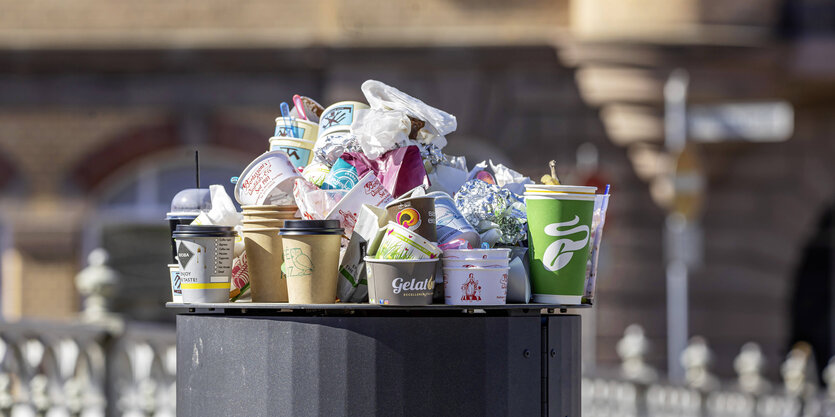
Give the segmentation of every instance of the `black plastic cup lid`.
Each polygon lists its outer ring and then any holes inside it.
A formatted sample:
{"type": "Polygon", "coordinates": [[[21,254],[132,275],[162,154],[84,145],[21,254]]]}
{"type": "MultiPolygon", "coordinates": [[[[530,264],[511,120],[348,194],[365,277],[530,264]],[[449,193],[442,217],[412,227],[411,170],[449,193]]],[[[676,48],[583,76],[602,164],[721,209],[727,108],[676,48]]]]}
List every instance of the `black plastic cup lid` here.
{"type": "Polygon", "coordinates": [[[279,234],[282,235],[306,235],[323,234],[328,235],[333,234],[337,234],[341,235],[344,231],[344,229],[340,227],[340,222],[337,220],[286,220],[284,223],[284,227],[280,229],[279,234]]]}
{"type": "Polygon", "coordinates": [[[235,235],[235,233],[232,227],[206,225],[184,225],[182,224],[177,226],[172,236],[176,238],[201,237],[231,237],[235,235]]]}

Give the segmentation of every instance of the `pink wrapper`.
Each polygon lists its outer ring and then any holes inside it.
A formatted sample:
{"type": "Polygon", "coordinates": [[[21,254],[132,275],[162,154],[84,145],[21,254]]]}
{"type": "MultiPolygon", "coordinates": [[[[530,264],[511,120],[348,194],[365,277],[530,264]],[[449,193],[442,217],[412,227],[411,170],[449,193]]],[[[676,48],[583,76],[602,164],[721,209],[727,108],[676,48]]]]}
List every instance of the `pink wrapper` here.
{"type": "Polygon", "coordinates": [[[429,185],[429,182],[419,148],[413,145],[392,150],[386,153],[376,160],[369,160],[365,154],[353,152],[343,154],[341,158],[356,168],[358,177],[362,178],[366,172],[373,172],[383,185],[386,190],[396,198],[421,185],[429,185]]]}

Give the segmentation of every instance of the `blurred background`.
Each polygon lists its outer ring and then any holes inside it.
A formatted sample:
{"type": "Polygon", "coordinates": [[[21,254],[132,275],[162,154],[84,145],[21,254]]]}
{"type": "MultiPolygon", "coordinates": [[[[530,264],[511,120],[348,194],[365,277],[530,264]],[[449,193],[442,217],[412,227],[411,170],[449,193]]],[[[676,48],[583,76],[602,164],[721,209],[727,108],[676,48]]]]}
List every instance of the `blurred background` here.
{"type": "Polygon", "coordinates": [[[788,380],[801,378],[793,398],[805,398],[835,374],[822,372],[835,351],[835,201],[835,2],[828,0],[424,0],[420,1],[318,0],[295,2],[269,0],[22,1],[0,0],[0,248],[3,372],[0,376],[0,409],[79,410],[91,403],[114,412],[112,369],[129,369],[118,409],[173,413],[173,313],[162,308],[170,296],[166,265],[169,253],[165,214],[176,191],[193,186],[193,150],[200,149],[202,184],[225,184],[268,146],[280,103],[299,93],[324,103],[363,98],[359,85],[366,79],[378,79],[458,117],[458,131],[449,136],[448,154],[466,156],[470,166],[490,157],[538,180],[553,158],[565,183],[613,185],[596,305],[583,313],[586,414],[638,396],[654,384],[703,390],[741,384],[740,367],[773,383],[755,393],[792,392],[788,380]],[[110,366],[94,345],[124,344],[118,365],[110,366]],[[68,394],[67,381],[102,380],[88,392],[68,394]],[[108,295],[110,313],[101,313],[81,295],[108,295]],[[91,289],[77,276],[83,270],[109,278],[91,289]],[[96,248],[104,248],[110,257],[87,256],[96,248]]]}

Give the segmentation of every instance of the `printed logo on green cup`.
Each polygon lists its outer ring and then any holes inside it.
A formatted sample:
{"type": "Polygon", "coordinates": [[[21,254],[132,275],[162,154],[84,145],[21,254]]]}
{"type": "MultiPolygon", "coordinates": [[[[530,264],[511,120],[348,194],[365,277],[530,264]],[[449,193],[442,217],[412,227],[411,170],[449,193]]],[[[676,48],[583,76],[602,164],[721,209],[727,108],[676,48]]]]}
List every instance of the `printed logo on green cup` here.
{"type": "Polygon", "coordinates": [[[581,250],[585,249],[588,244],[590,235],[590,231],[588,225],[582,225],[566,230],[559,230],[562,228],[574,226],[578,224],[580,220],[579,216],[575,215],[572,221],[553,223],[545,226],[543,231],[546,235],[556,237],[573,235],[581,232],[584,234],[582,239],[576,240],[565,238],[556,240],[547,247],[543,255],[543,266],[550,271],[557,271],[569,264],[575,252],[581,250]]]}

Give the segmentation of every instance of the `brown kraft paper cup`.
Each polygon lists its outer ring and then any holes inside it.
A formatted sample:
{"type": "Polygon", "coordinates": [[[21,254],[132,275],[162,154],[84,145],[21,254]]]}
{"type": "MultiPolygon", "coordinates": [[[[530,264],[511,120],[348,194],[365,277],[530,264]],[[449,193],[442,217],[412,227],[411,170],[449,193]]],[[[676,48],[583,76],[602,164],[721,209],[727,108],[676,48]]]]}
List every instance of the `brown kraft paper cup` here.
{"type": "Polygon", "coordinates": [[[386,208],[389,220],[398,224],[423,237],[431,242],[437,242],[436,226],[435,205],[434,197],[422,196],[395,201],[386,206],[386,208]]]}
{"type": "Polygon", "coordinates": [[[281,267],[283,260],[283,253],[282,240],[278,233],[280,229],[276,227],[268,228],[247,228],[242,230],[247,257],[250,280],[250,288],[253,302],[288,302],[288,294],[287,279],[281,271],[281,267]]]}
{"type": "Polygon", "coordinates": [[[330,304],[335,303],[338,280],[338,270],[341,238],[343,229],[339,228],[339,222],[335,220],[313,221],[303,220],[287,221],[281,231],[284,254],[284,268],[287,278],[288,297],[291,304],[330,304]],[[303,226],[319,225],[319,228],[303,226]]]}

